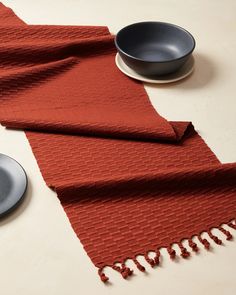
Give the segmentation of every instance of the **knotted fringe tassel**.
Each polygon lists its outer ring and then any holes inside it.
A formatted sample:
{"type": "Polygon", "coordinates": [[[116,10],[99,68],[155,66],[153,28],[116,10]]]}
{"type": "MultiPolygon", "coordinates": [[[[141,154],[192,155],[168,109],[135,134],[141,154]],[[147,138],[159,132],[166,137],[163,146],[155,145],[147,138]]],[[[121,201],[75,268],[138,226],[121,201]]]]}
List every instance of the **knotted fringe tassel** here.
{"type": "Polygon", "coordinates": [[[125,265],[124,261],[121,266],[122,266],[122,272],[127,274],[127,277],[132,275],[133,274],[133,270],[126,266],[125,265]]]}
{"type": "Polygon", "coordinates": [[[169,254],[171,259],[175,259],[176,255],[176,251],[171,247],[171,244],[168,248],[167,246],[167,250],[169,254]]]}
{"type": "Polygon", "coordinates": [[[101,281],[105,283],[106,282],[110,279],[103,273],[103,268],[99,268],[101,269],[98,269],[98,274],[100,277],[101,281]]]}
{"type": "Polygon", "coordinates": [[[222,240],[220,239],[216,236],[211,233],[211,231],[207,231],[207,232],[210,237],[216,244],[221,245],[222,245],[222,240]]]}
{"type": "Polygon", "coordinates": [[[128,266],[127,268],[123,262],[121,265],[121,267],[116,265],[113,265],[112,268],[121,274],[124,279],[126,279],[133,274],[133,270],[131,270],[128,266]]]}
{"type": "Polygon", "coordinates": [[[144,253],[144,257],[147,262],[148,263],[149,263],[151,267],[154,267],[156,265],[155,260],[149,257],[147,252],[145,255],[144,253]]]}
{"type": "Polygon", "coordinates": [[[158,248],[155,252],[156,255],[155,256],[153,259],[148,256],[148,254],[147,252],[144,256],[148,264],[149,263],[151,266],[152,267],[159,265],[160,261],[160,256],[161,254],[159,249],[158,248]]]}
{"type": "Polygon", "coordinates": [[[154,258],[155,264],[155,265],[159,265],[160,263],[160,258],[161,254],[159,249],[158,248],[155,252],[156,254],[154,258]]]}
{"type": "Polygon", "coordinates": [[[232,240],[233,237],[231,233],[223,228],[224,227],[219,226],[218,229],[223,233],[226,235],[226,240],[232,240]]]}
{"type": "Polygon", "coordinates": [[[200,234],[198,237],[198,239],[204,246],[206,250],[209,250],[210,248],[210,244],[207,239],[204,238],[203,240],[200,234]]]}
{"type": "Polygon", "coordinates": [[[188,243],[190,247],[191,247],[194,252],[198,252],[199,250],[199,249],[196,243],[192,241],[194,240],[190,239],[192,238],[188,239],[188,243]]]}
{"type": "Polygon", "coordinates": [[[181,242],[179,242],[178,245],[181,251],[181,256],[184,258],[188,258],[190,256],[190,252],[185,248],[181,242]]]}
{"type": "Polygon", "coordinates": [[[141,272],[145,272],[145,270],[146,270],[144,266],[142,266],[136,258],[133,258],[133,261],[137,267],[141,272]]]}
{"type": "Polygon", "coordinates": [[[234,229],[236,230],[236,224],[235,224],[231,222],[229,222],[228,225],[229,226],[234,229]]]}

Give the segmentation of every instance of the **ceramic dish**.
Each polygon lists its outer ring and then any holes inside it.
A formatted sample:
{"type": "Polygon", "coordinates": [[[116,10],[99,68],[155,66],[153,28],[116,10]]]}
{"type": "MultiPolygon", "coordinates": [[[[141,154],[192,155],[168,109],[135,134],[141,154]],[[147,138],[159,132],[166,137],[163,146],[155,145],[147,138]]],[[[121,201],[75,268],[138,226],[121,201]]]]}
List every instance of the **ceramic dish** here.
{"type": "Polygon", "coordinates": [[[115,61],[117,66],[121,72],[130,77],[143,82],[150,83],[154,83],[159,84],[175,82],[183,79],[190,75],[193,72],[194,68],[194,58],[192,55],[189,59],[180,69],[174,73],[166,75],[159,76],[149,77],[144,76],[137,73],[126,65],[120,56],[118,52],[116,55],[115,61]]]}
{"type": "Polygon", "coordinates": [[[178,71],[190,57],[195,47],[195,41],[192,35],[184,29],[176,25],[170,23],[150,21],[151,22],[142,22],[133,24],[125,27],[118,32],[115,38],[115,44],[121,57],[128,66],[136,72],[142,75],[164,75],[178,71]]]}
{"type": "Polygon", "coordinates": [[[27,177],[25,172],[21,165],[16,161],[8,156],[4,155],[5,154],[0,154],[0,216],[2,216],[9,212],[15,208],[19,205],[23,198],[27,187],[27,177]]]}

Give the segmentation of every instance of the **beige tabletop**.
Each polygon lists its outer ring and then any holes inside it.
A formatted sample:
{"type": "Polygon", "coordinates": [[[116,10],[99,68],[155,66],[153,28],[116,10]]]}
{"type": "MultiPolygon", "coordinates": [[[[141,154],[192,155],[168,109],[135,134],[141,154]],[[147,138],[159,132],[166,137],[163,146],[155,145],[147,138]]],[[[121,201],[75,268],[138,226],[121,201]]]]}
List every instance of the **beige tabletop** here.
{"type": "MultiPolygon", "coordinates": [[[[10,130],[0,127],[0,153],[4,153],[18,160],[25,168],[29,178],[29,186],[24,203],[11,215],[0,221],[0,292],[4,295],[21,295],[112,294],[165,294],[186,295],[193,294],[236,295],[236,277],[235,273],[236,255],[236,231],[231,230],[235,237],[234,241],[225,241],[223,246],[213,245],[213,249],[210,253],[201,248],[199,255],[193,254],[189,260],[180,259],[176,262],[171,261],[163,248],[161,252],[164,257],[161,267],[154,269],[147,266],[148,273],[138,273],[129,281],[123,280],[119,274],[108,268],[107,272],[113,283],[106,287],[100,280],[96,269],[83,249],[82,245],[75,235],[65,214],[55,194],[45,184],[29,145],[23,132],[10,130]]],[[[146,20],[157,20],[175,23],[186,28],[195,36],[197,44],[195,52],[195,72],[184,81],[167,85],[144,85],[153,104],[161,115],[171,120],[192,121],[199,133],[222,162],[236,162],[236,33],[236,0],[121,0],[117,1],[103,0],[2,0],[4,4],[11,7],[25,21],[29,24],[107,25],[114,34],[124,26],[134,22],[146,20]]]]}

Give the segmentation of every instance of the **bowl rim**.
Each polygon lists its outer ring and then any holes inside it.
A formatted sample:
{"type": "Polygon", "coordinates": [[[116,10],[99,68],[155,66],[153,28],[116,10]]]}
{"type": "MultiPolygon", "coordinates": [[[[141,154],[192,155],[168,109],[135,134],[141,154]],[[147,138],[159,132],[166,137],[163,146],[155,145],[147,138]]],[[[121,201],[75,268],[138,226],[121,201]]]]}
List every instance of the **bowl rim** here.
{"type": "Polygon", "coordinates": [[[133,23],[124,27],[118,31],[118,32],[115,36],[114,42],[117,49],[119,53],[119,51],[128,57],[138,61],[150,63],[160,63],[173,62],[182,59],[186,57],[192,53],[196,46],[196,42],[194,37],[193,36],[189,31],[182,27],[178,25],[171,23],[159,21],[141,21],[143,22],[139,22],[133,23]],[[185,54],[177,58],[169,59],[160,61],[156,60],[156,61],[145,60],[134,56],[129,54],[122,50],[118,44],[117,39],[120,34],[126,29],[133,26],[140,24],[149,24],[147,23],[162,24],[167,25],[181,30],[187,34],[192,40],[193,44],[192,48],[185,54]]]}

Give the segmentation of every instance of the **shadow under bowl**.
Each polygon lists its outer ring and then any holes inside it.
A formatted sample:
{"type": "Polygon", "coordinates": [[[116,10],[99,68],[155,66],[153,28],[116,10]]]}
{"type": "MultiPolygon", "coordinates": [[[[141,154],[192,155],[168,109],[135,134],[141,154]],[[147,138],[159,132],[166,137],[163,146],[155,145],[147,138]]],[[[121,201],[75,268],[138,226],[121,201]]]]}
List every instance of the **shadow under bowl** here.
{"type": "Polygon", "coordinates": [[[172,73],[180,69],[189,58],[195,47],[195,41],[192,35],[184,29],[176,25],[162,22],[140,22],[125,27],[118,32],[115,38],[115,45],[123,61],[132,69],[138,73],[145,76],[160,75],[164,75],[172,73]]]}

